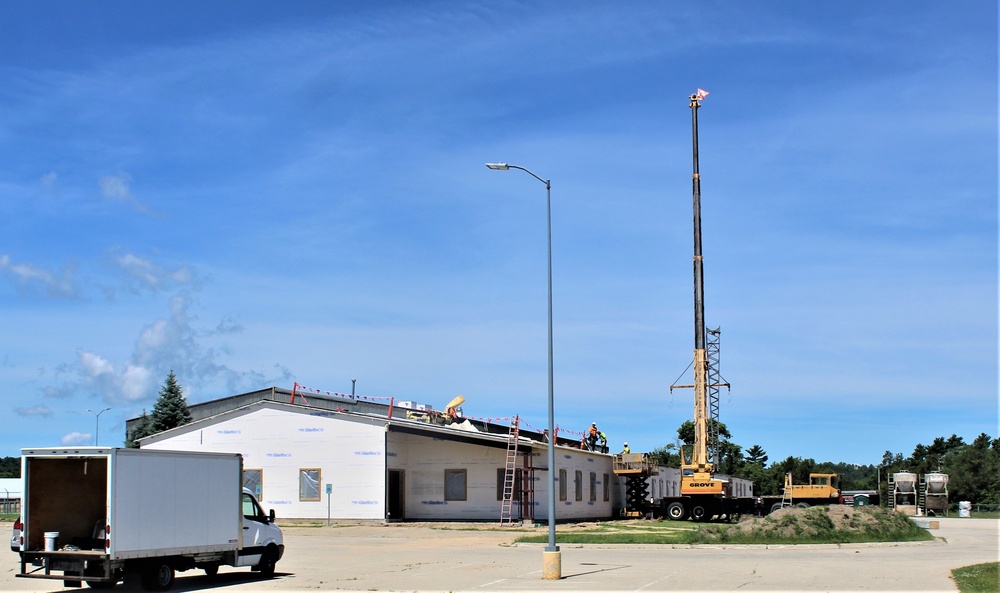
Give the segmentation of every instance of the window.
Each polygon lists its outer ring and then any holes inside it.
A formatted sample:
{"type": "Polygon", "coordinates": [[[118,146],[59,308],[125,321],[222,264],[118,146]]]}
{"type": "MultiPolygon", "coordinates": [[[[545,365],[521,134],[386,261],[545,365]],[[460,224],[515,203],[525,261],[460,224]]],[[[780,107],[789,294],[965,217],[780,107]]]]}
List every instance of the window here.
{"type": "Polygon", "coordinates": [[[242,512],[245,518],[256,521],[266,523],[268,522],[267,516],[263,512],[259,506],[251,496],[243,492],[242,497],[242,512]]]}
{"type": "Polygon", "coordinates": [[[589,502],[595,502],[597,497],[597,478],[595,472],[590,472],[590,485],[589,502]]]}
{"type": "Polygon", "coordinates": [[[445,471],[445,501],[463,501],[467,500],[467,470],[463,469],[450,469],[445,471]]]}
{"type": "MultiPolygon", "coordinates": [[[[517,501],[520,500],[522,493],[522,469],[514,469],[513,496],[513,500],[517,501]]],[[[506,476],[506,470],[503,468],[497,468],[497,500],[502,502],[503,498],[506,476]]]]}
{"type": "Polygon", "coordinates": [[[309,469],[300,469],[299,501],[320,501],[321,497],[320,493],[321,473],[320,469],[313,468],[309,469]]]}
{"type": "Polygon", "coordinates": [[[559,469],[559,501],[567,501],[567,473],[565,469],[559,469]]]}
{"type": "Polygon", "coordinates": [[[575,501],[583,501],[583,493],[582,470],[575,470],[575,501]]]}
{"type": "Polygon", "coordinates": [[[603,501],[606,502],[610,501],[610,476],[606,472],[603,476],[603,501]]]}
{"type": "Polygon", "coordinates": [[[243,487],[250,490],[258,500],[260,500],[262,491],[262,469],[243,469],[243,487]]]}

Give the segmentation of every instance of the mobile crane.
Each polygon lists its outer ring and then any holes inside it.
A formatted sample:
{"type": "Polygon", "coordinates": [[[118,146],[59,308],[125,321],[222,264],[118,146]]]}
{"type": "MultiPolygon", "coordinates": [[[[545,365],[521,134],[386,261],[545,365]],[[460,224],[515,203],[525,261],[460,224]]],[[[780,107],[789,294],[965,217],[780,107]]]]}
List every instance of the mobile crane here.
{"type": "Polygon", "coordinates": [[[711,372],[707,344],[707,333],[718,337],[719,330],[706,330],[704,319],[704,282],[701,229],[701,200],[698,143],[698,112],[701,100],[708,94],[700,89],[690,97],[689,107],[692,111],[693,173],[692,177],[694,244],[693,270],[694,280],[694,385],[675,385],[671,387],[692,387],[694,392],[694,443],[681,446],[680,483],[679,496],[664,497],[649,504],[646,495],[646,478],[658,473],[657,465],[650,463],[645,454],[624,454],[616,456],[613,466],[615,473],[626,477],[627,498],[625,510],[664,516],[672,520],[682,520],[689,517],[697,522],[716,516],[732,519],[744,512],[769,513],[786,506],[804,507],[842,502],[838,476],[834,474],[810,474],[809,485],[794,485],[791,474],[786,475],[782,497],[734,497],[728,486],[730,482],[716,477],[714,464],[709,454],[709,387],[716,388],[729,385],[716,380],[718,368],[711,372]]]}
{"type": "Polygon", "coordinates": [[[692,180],[694,252],[693,261],[694,293],[694,357],[693,364],[694,380],[693,384],[694,400],[694,443],[681,447],[681,464],[680,497],[674,497],[666,502],[665,514],[672,519],[682,519],[688,515],[695,520],[703,520],[715,515],[732,515],[735,509],[725,490],[726,482],[715,477],[715,466],[709,456],[708,437],[708,364],[706,344],[706,330],[704,318],[704,281],[701,224],[701,197],[698,144],[698,111],[701,101],[707,93],[700,91],[690,96],[689,106],[692,113],[692,134],[693,168],[692,180]]]}
{"type": "MultiPolygon", "coordinates": [[[[693,169],[692,181],[694,240],[693,274],[694,278],[694,385],[694,444],[681,446],[681,467],[680,496],[660,499],[660,505],[668,518],[679,520],[689,516],[695,520],[705,520],[714,515],[732,515],[734,511],[726,494],[725,481],[716,478],[714,464],[709,457],[708,436],[708,363],[704,314],[704,284],[701,226],[700,181],[698,150],[698,111],[701,101],[707,93],[700,90],[691,96],[689,106],[692,111],[693,169]]],[[[614,465],[614,472],[627,477],[628,504],[640,505],[640,498],[646,490],[638,483],[655,471],[652,466],[636,465],[634,460],[619,456],[614,465]]]]}

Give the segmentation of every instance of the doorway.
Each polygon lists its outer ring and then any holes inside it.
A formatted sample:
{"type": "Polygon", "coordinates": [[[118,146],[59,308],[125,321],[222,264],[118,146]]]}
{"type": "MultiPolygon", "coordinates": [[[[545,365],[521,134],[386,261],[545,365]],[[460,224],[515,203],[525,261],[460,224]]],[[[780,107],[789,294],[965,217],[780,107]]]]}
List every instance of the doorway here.
{"type": "Polygon", "coordinates": [[[388,470],[386,521],[400,521],[405,520],[405,475],[403,470],[388,470]]]}

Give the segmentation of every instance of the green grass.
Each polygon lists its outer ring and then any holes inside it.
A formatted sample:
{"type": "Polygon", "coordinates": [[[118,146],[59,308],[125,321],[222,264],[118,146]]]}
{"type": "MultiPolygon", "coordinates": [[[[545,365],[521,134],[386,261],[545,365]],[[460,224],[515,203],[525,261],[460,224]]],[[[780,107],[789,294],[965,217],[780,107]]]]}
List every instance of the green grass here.
{"type": "Polygon", "coordinates": [[[993,593],[1000,590],[1000,562],[993,562],[965,567],[953,570],[952,575],[961,593],[993,593]]]}
{"type": "MultiPolygon", "coordinates": [[[[1000,518],[1000,511],[971,511],[971,518],[976,519],[996,519],[1000,518]]],[[[948,517],[958,517],[957,512],[955,513],[950,513],[948,517]]]]}
{"type": "MultiPolygon", "coordinates": [[[[684,543],[685,534],[696,531],[698,526],[692,523],[668,522],[659,521],[651,523],[599,523],[595,528],[572,530],[556,530],[556,543],[574,544],[665,544],[684,543]]],[[[527,535],[519,537],[515,541],[521,543],[547,543],[549,536],[545,535],[527,535]]]]}

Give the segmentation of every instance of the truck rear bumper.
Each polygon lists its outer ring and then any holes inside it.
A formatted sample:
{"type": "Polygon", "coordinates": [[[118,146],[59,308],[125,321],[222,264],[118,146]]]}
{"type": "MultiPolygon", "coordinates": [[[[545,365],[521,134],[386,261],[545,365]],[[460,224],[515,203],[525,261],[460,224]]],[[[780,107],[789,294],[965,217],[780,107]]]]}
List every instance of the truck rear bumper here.
{"type": "Polygon", "coordinates": [[[74,582],[86,581],[95,582],[107,582],[113,580],[111,561],[110,556],[98,551],[55,551],[53,552],[26,552],[21,555],[20,572],[14,576],[21,578],[52,579],[74,582]]]}

